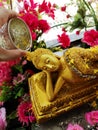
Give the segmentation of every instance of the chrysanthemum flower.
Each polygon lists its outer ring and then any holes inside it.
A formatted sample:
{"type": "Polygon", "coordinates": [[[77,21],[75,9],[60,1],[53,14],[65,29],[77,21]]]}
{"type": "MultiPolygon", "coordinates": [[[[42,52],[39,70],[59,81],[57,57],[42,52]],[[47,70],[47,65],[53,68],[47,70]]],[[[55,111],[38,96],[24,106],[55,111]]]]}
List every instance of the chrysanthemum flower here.
{"type": "Polygon", "coordinates": [[[23,123],[23,126],[25,124],[29,125],[29,123],[31,123],[35,121],[36,120],[32,110],[32,104],[29,102],[22,102],[18,107],[17,112],[18,118],[19,116],[19,121],[23,123]]]}
{"type": "Polygon", "coordinates": [[[17,77],[13,77],[13,85],[14,85],[21,83],[24,79],[25,81],[25,76],[19,73],[18,73],[17,77]]]}

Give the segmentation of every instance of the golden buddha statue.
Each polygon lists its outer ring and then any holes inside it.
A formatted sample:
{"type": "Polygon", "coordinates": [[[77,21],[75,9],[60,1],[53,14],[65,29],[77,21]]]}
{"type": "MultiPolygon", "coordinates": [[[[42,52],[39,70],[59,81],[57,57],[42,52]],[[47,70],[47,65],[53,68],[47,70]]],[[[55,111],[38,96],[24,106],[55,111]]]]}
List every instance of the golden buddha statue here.
{"type": "MultiPolygon", "coordinates": [[[[60,65],[59,59],[57,58],[55,54],[54,54],[48,49],[41,48],[37,49],[33,52],[30,53],[29,51],[27,54],[27,59],[32,61],[34,65],[37,69],[42,70],[42,74],[44,78],[45,77],[46,78],[39,81],[38,82],[40,86],[41,82],[43,82],[44,79],[46,83],[46,88],[45,86],[46,90],[47,96],[50,102],[51,101],[52,101],[54,97],[53,88],[52,78],[51,76],[52,72],[54,72],[58,70],[60,65]]],[[[38,78],[40,77],[38,74],[38,78]]]]}
{"type": "Polygon", "coordinates": [[[86,49],[78,47],[74,47],[67,50],[64,53],[61,57],[57,56],[52,52],[48,49],[41,48],[37,49],[33,52],[27,52],[27,59],[32,62],[37,69],[41,70],[42,71],[38,73],[29,78],[29,82],[31,99],[32,100],[36,115],[38,119],[38,123],[44,119],[55,116],[59,114],[69,110],[73,108],[91,100],[96,97],[95,90],[97,89],[98,81],[97,83],[98,73],[98,46],[94,47],[93,47],[86,49]]]}

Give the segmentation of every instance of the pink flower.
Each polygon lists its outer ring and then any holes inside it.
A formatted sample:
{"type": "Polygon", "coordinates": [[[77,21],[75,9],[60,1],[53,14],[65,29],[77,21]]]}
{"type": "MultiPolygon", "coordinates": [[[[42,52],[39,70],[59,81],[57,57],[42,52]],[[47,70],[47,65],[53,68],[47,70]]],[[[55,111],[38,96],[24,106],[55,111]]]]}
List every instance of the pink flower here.
{"type": "Polygon", "coordinates": [[[24,0],[16,0],[20,3],[20,2],[24,0]]]}
{"type": "Polygon", "coordinates": [[[64,32],[60,35],[58,35],[58,41],[62,46],[62,47],[66,48],[66,47],[70,46],[70,39],[68,35],[67,36],[66,32],[64,32]]]}
{"type": "Polygon", "coordinates": [[[3,106],[4,102],[2,101],[0,101],[0,107],[3,106]]]}
{"type": "Polygon", "coordinates": [[[17,77],[13,77],[13,85],[14,85],[21,83],[24,79],[25,81],[25,79],[24,75],[23,75],[19,73],[18,73],[17,77]]]}
{"type": "Polygon", "coordinates": [[[0,62],[0,86],[2,86],[4,82],[10,82],[12,78],[11,74],[12,70],[11,72],[11,67],[16,64],[21,60],[19,59],[17,59],[15,60],[3,62],[0,62]]]}
{"type": "Polygon", "coordinates": [[[0,86],[2,86],[4,82],[10,82],[11,78],[11,69],[8,62],[0,62],[0,86]]]}
{"type": "Polygon", "coordinates": [[[89,31],[86,31],[84,34],[84,38],[83,36],[82,42],[84,42],[91,46],[93,46],[98,45],[98,31],[97,31],[93,29],[89,31]]]}
{"type": "Polygon", "coordinates": [[[85,114],[85,118],[87,122],[91,125],[93,125],[97,123],[98,123],[98,110],[94,111],[92,111],[85,114]]]}
{"type": "Polygon", "coordinates": [[[5,130],[7,125],[6,118],[6,111],[4,107],[0,108],[0,130],[5,130]]]}
{"type": "Polygon", "coordinates": [[[35,121],[36,120],[32,110],[32,104],[31,103],[27,101],[28,102],[23,102],[19,105],[17,110],[17,114],[19,118],[19,121],[23,123],[24,126],[25,122],[28,126],[30,121],[30,123],[31,123],[35,121]]]}
{"type": "Polygon", "coordinates": [[[27,64],[27,60],[24,60],[22,63],[22,65],[26,65],[27,64]]]}
{"type": "Polygon", "coordinates": [[[7,2],[7,0],[1,0],[0,3],[0,7],[3,6],[4,6],[4,2],[7,2]]]}
{"type": "Polygon", "coordinates": [[[0,2],[0,7],[4,5],[2,4],[4,3],[0,2]]]}
{"type": "Polygon", "coordinates": [[[84,130],[80,125],[76,124],[72,125],[73,124],[69,124],[67,128],[67,130],[84,130]]]}

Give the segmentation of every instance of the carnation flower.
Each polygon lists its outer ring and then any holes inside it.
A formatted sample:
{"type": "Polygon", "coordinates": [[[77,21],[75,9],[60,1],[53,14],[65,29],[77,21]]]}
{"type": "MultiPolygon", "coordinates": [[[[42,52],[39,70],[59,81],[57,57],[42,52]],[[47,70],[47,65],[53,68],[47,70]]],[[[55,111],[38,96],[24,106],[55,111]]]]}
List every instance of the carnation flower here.
{"type": "Polygon", "coordinates": [[[0,62],[0,86],[2,86],[4,82],[9,82],[11,79],[11,69],[8,64],[7,62],[0,62]]]}
{"type": "Polygon", "coordinates": [[[28,13],[30,12],[26,13],[22,16],[21,17],[27,24],[30,28],[31,29],[33,30],[38,28],[38,17],[36,16],[32,13],[28,13]]]}
{"type": "Polygon", "coordinates": [[[85,114],[85,118],[87,122],[91,125],[96,125],[94,124],[98,123],[98,110],[94,111],[88,112],[85,114]]]}
{"type": "Polygon", "coordinates": [[[93,29],[89,31],[86,31],[84,34],[84,38],[83,36],[82,42],[84,42],[91,46],[93,46],[98,45],[98,31],[97,31],[93,29]]]}
{"type": "Polygon", "coordinates": [[[58,42],[61,42],[59,43],[63,46],[62,47],[66,48],[66,47],[70,46],[70,39],[68,35],[67,36],[66,32],[64,32],[60,35],[58,35],[58,42]]]}
{"type": "Polygon", "coordinates": [[[84,130],[80,125],[76,124],[72,125],[73,124],[69,124],[67,130],[84,130]]]}
{"type": "Polygon", "coordinates": [[[39,29],[42,30],[43,33],[49,30],[50,28],[50,27],[46,20],[39,20],[39,29]]]}
{"type": "Polygon", "coordinates": [[[29,102],[22,102],[18,107],[17,112],[18,118],[19,116],[19,121],[23,123],[24,126],[24,124],[29,125],[29,122],[31,122],[31,123],[35,121],[35,117],[32,110],[32,104],[29,102]]]}
{"type": "Polygon", "coordinates": [[[16,64],[21,60],[19,59],[14,60],[10,61],[0,62],[0,86],[2,86],[4,82],[10,82],[12,78],[11,71],[12,73],[11,68],[12,66],[16,64]]]}

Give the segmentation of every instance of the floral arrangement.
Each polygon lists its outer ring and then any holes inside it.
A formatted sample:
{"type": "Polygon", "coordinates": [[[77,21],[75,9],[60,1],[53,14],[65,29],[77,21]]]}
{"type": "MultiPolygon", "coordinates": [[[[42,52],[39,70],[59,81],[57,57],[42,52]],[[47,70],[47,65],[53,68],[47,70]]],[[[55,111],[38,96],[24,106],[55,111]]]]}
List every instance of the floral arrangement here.
{"type": "MultiPolygon", "coordinates": [[[[70,39],[68,35],[67,34],[68,29],[72,31],[78,28],[81,29],[75,32],[79,35],[80,30],[84,28],[85,28],[86,32],[84,33],[84,37],[82,38],[82,42],[84,42],[90,46],[93,46],[98,45],[98,21],[97,16],[91,5],[93,1],[89,0],[90,1],[82,0],[77,1],[78,5],[78,9],[75,16],[74,15],[74,20],[67,12],[67,4],[62,7],[58,7],[58,5],[54,4],[53,5],[49,2],[47,2],[43,0],[42,4],[36,3],[32,0],[17,0],[18,4],[19,13],[19,17],[23,19],[27,24],[29,26],[32,36],[33,45],[30,51],[32,51],[38,48],[39,47],[47,48],[47,47],[44,41],[40,39],[43,33],[47,33],[51,28],[47,21],[42,17],[44,14],[47,15],[53,19],[55,19],[55,11],[56,9],[60,9],[62,13],[62,11],[66,11],[66,17],[69,21],[62,24],[64,25],[62,29],[63,33],[62,34],[58,34],[57,38],[59,43],[60,43],[60,46],[55,48],[48,48],[53,51],[57,51],[65,48],[70,47],[70,39]],[[92,18],[93,16],[93,22],[89,24],[84,20],[88,20],[84,17],[88,17],[92,18]],[[96,30],[92,29],[88,31],[87,28],[92,26],[97,28],[96,29],[96,30]],[[22,3],[22,7],[20,3],[22,3]],[[79,5],[81,4],[82,6],[79,5]]],[[[39,71],[34,67],[32,63],[27,61],[25,58],[21,58],[11,61],[4,62],[0,62],[0,128],[2,128],[2,130],[6,130],[4,128],[11,129],[12,123],[10,123],[14,120],[17,121],[17,126],[19,126],[19,129],[26,128],[30,129],[32,126],[37,127],[36,120],[32,109],[32,105],[30,100],[28,84],[28,78],[32,75],[39,71]],[[8,107],[11,106],[11,108],[8,107]]],[[[85,113],[84,117],[87,122],[88,125],[89,123],[89,128],[86,129],[91,130],[97,130],[98,126],[98,114],[97,105],[96,103],[92,105],[97,108],[93,110],[93,111],[85,113]]],[[[83,126],[79,124],[73,124],[69,123],[67,130],[84,130],[83,126]]],[[[5,6],[2,3],[6,1],[1,0],[0,3],[1,6],[5,6]]],[[[60,25],[56,25],[54,26],[58,26],[60,25]]]]}

